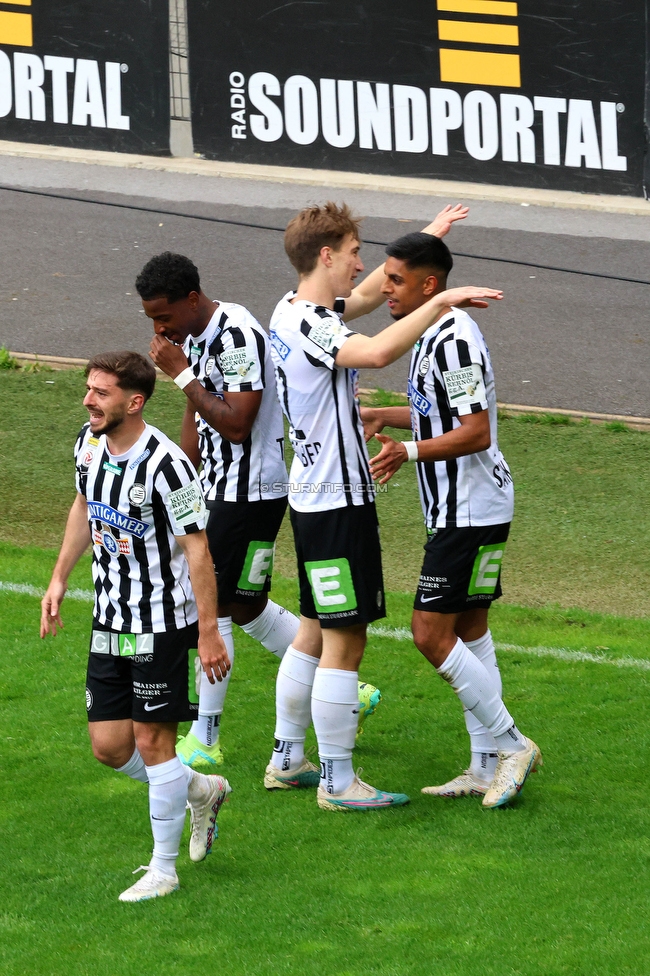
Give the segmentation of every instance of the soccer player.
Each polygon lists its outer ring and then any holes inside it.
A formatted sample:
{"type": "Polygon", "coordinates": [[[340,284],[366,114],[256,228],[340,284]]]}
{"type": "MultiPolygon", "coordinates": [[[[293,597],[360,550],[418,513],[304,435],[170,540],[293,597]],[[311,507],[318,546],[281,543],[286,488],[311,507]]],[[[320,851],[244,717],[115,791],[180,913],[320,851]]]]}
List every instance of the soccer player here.
{"type": "MultiPolygon", "coordinates": [[[[241,305],[211,300],[201,289],[199,271],[187,256],[166,252],[150,259],[136,280],[136,288],[156,333],[151,345],[151,358],[184,392],[187,398],[180,445],[197,467],[202,463],[201,478],[209,512],[207,532],[219,588],[219,630],[227,645],[230,661],[234,660],[233,621],[280,659],[298,631],[298,618],[269,599],[275,541],[287,506],[287,474],[284,459],[284,428],[267,335],[249,311],[241,305]]],[[[202,678],[198,715],[189,733],[176,746],[181,760],[201,772],[212,772],[224,761],[219,741],[221,719],[231,671],[219,685],[202,678]]],[[[373,713],[381,693],[367,682],[358,689],[363,716],[373,713]]],[[[299,776],[318,782],[318,768],[306,761],[299,776]]]]}
{"type": "MultiPolygon", "coordinates": [[[[485,305],[484,297],[501,297],[491,289],[468,288],[433,297],[422,308],[372,338],[350,331],[343,322],[363,314],[382,303],[383,265],[353,291],[354,280],[362,270],[358,223],[347,207],[330,204],[305,208],[290,222],[285,233],[285,250],[299,277],[298,291],[287,294],[276,307],[271,323],[271,343],[280,400],[288,420],[294,455],[291,471],[289,500],[298,562],[301,626],[280,664],[276,688],[275,747],[264,778],[267,789],[283,788],[304,762],[305,732],[311,717],[317,737],[321,768],[316,800],[322,809],[336,811],[379,809],[408,803],[407,795],[381,791],[360,780],[353,770],[352,757],[358,720],[357,671],[364,652],[367,624],[385,615],[378,526],[371,478],[356,392],[357,369],[382,367],[402,356],[450,303],[485,305]]],[[[446,229],[453,222],[446,207],[446,229]]]]}
{"type": "Polygon", "coordinates": [[[119,896],[121,901],[134,902],[169,894],[179,888],[175,865],[188,801],[191,813],[190,859],[200,862],[211,849],[217,814],[231,787],[221,776],[205,776],[182,765],[175,753],[177,723],[191,719],[198,708],[198,673],[201,668],[210,681],[222,682],[228,674],[229,658],[216,624],[216,585],[204,527],[205,506],[196,471],[181,450],[162,433],[143,420],[143,409],[155,386],[155,369],[149,360],[133,351],[97,355],[86,365],[88,422],[81,430],[75,448],[77,494],[69,514],[61,550],[48,588],[42,602],[41,638],[62,628],[60,609],[69,575],[88,545],[92,543],[95,601],[87,676],[86,700],[92,749],[97,760],[148,786],[153,853],[143,877],[119,896]]]}
{"type": "MultiPolygon", "coordinates": [[[[383,485],[407,461],[415,461],[428,539],[413,611],[412,629],[416,646],[454,690],[463,704],[471,751],[470,768],[444,785],[424,788],[421,792],[444,797],[483,796],[484,807],[502,806],[519,793],[529,773],[543,762],[536,743],[521,734],[501,699],[501,679],[487,618],[491,603],[501,595],[501,563],[513,513],[513,486],[509,468],[497,444],[497,410],[494,377],[488,349],[476,322],[452,300],[447,300],[413,349],[408,382],[409,407],[362,409],[367,438],[375,434],[383,448],[371,462],[373,477],[383,485]],[[397,442],[379,432],[386,426],[413,430],[412,441],[397,442]]],[[[444,242],[428,235],[413,232],[388,245],[383,289],[393,320],[403,323],[443,293],[454,261],[444,242]]]]}

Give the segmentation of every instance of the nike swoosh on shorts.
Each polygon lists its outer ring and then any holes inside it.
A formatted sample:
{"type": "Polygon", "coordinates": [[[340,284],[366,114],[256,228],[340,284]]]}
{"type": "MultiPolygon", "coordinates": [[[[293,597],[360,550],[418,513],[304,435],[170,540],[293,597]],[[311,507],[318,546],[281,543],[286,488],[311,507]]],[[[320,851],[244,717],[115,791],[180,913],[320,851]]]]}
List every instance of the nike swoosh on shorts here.
{"type": "Polygon", "coordinates": [[[420,602],[430,602],[434,600],[440,599],[444,596],[442,593],[441,595],[432,597],[425,598],[424,596],[420,597],[420,602]]]}
{"type": "Polygon", "coordinates": [[[152,705],[147,701],[144,706],[144,711],[150,711],[158,709],[164,707],[170,703],[167,702],[155,705],[152,705]]]}

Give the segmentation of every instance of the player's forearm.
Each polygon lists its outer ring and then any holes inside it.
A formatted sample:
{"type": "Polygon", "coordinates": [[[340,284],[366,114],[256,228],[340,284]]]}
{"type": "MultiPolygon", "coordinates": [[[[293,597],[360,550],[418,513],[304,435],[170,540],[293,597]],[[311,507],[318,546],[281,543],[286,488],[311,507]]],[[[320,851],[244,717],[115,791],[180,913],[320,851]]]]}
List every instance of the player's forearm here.
{"type": "Polygon", "coordinates": [[[200,414],[205,421],[226,440],[236,444],[242,443],[250,434],[252,422],[247,416],[234,409],[232,405],[225,400],[207,391],[198,380],[194,380],[184,388],[191,408],[200,414]]]}
{"type": "Polygon", "coordinates": [[[390,427],[398,429],[411,429],[411,424],[410,409],[406,406],[395,406],[393,407],[372,408],[364,407],[361,410],[361,418],[364,423],[369,422],[377,426],[378,432],[385,427],[390,427]]]}
{"type": "Polygon", "coordinates": [[[370,337],[357,334],[349,338],[341,348],[336,357],[336,365],[351,368],[382,368],[394,362],[407,352],[427,329],[440,315],[446,307],[446,301],[439,296],[435,296],[423,305],[403,318],[389,326],[375,336],[370,337]]]}
{"type": "Polygon", "coordinates": [[[90,530],[87,514],[87,506],[86,501],[82,494],[78,494],[70,510],[59,555],[52,576],[52,581],[65,585],[74,567],[88,547],[91,541],[90,530]]]}
{"type": "Polygon", "coordinates": [[[192,408],[188,399],[188,407],[185,411],[183,416],[181,432],[181,448],[193,464],[198,470],[201,461],[198,436],[194,415],[195,411],[192,408]]]}
{"type": "Polygon", "coordinates": [[[376,309],[385,301],[385,295],[380,291],[385,279],[384,268],[384,262],[375,269],[353,290],[351,295],[346,301],[346,305],[343,320],[347,322],[376,309]]]}
{"type": "Polygon", "coordinates": [[[486,450],[490,447],[491,441],[489,425],[478,430],[461,425],[453,430],[434,438],[418,441],[418,461],[425,462],[443,461],[456,459],[486,450]]]}
{"type": "Polygon", "coordinates": [[[213,562],[209,549],[205,532],[191,534],[181,539],[177,537],[185,554],[188,563],[190,578],[197,608],[199,619],[199,632],[203,637],[218,631],[217,620],[217,588],[213,562]]]}

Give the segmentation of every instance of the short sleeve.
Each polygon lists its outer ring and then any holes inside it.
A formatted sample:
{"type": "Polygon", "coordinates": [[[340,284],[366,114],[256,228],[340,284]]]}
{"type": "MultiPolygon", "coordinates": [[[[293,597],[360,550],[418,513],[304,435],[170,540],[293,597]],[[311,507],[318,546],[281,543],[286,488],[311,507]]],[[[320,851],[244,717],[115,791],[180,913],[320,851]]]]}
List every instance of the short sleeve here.
{"type": "Polygon", "coordinates": [[[440,375],[440,380],[444,389],[452,415],[457,417],[480,412],[488,409],[485,381],[485,360],[480,349],[464,340],[453,338],[440,344],[436,352],[436,370],[440,375]]]}
{"type": "Polygon", "coordinates": [[[80,431],[74,446],[73,453],[75,464],[75,483],[77,492],[81,494],[85,497],[86,491],[88,468],[93,459],[99,443],[98,439],[90,436],[90,429],[89,424],[85,424],[80,431]]]}
{"type": "Polygon", "coordinates": [[[206,520],[206,508],[203,495],[196,472],[188,460],[184,458],[175,458],[161,468],[155,478],[154,487],[162,502],[167,522],[173,534],[179,536],[195,533],[205,528],[206,520]]]}
{"type": "Polygon", "coordinates": [[[265,349],[264,338],[253,329],[246,326],[235,326],[225,329],[220,338],[221,349],[217,356],[217,363],[223,377],[223,392],[250,392],[264,389],[265,383],[264,371],[265,349]]]}
{"type": "Polygon", "coordinates": [[[335,367],[336,356],[347,340],[356,333],[348,328],[341,320],[338,315],[329,310],[322,307],[316,307],[302,320],[300,328],[300,338],[301,346],[307,357],[330,369],[335,367]]]}

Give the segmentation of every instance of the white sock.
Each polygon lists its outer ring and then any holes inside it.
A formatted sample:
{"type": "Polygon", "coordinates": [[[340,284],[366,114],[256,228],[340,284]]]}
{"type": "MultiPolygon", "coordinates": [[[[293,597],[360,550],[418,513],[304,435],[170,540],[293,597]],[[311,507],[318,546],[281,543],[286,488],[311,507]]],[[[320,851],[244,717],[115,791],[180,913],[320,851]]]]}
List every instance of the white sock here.
{"type": "Polygon", "coordinates": [[[122,773],[135,780],[144,783],[149,782],[145,764],[136,746],[133,754],[127,763],[115,771],[122,773]]]}
{"type": "Polygon", "coordinates": [[[526,741],[515,725],[494,685],[492,678],[482,663],[473,655],[462,641],[458,639],[445,661],[437,671],[452,687],[463,704],[494,736],[499,751],[511,753],[525,749],[526,741]]]}
{"type": "Polygon", "coordinates": [[[321,787],[329,793],[336,794],[344,792],[354,781],[352,757],[358,725],[359,702],[358,697],[358,672],[318,667],[314,680],[311,701],[313,723],[317,738],[321,768],[321,787]]]}
{"type": "MultiPolygon", "coordinates": [[[[473,774],[480,779],[491,781],[494,777],[497,761],[497,745],[493,735],[468,709],[464,708],[464,715],[466,726],[470,739],[471,758],[470,769],[473,774]]],[[[491,633],[489,628],[482,637],[472,641],[464,641],[467,647],[484,666],[491,677],[496,690],[501,698],[502,692],[502,682],[491,633]]]]}
{"type": "Polygon", "coordinates": [[[198,718],[193,722],[190,731],[202,743],[207,746],[215,746],[219,739],[220,725],[220,718],[223,711],[225,699],[228,688],[234,660],[234,644],[232,634],[232,617],[219,617],[218,622],[219,630],[227,649],[231,664],[231,669],[226,677],[220,682],[215,680],[214,684],[210,683],[205,673],[202,672],[200,685],[198,718]]]}
{"type": "Polygon", "coordinates": [[[151,827],[154,839],[154,847],[150,866],[161,873],[170,876],[175,876],[175,866],[185,819],[185,813],[188,794],[188,779],[183,765],[178,758],[145,768],[149,781],[149,803],[151,827]]]}
{"type": "Polygon", "coordinates": [[[249,635],[261,643],[265,648],[281,659],[296,635],[299,627],[299,620],[293,613],[269,600],[265,608],[259,616],[249,623],[242,625],[242,629],[249,635]]]}
{"type": "Polygon", "coordinates": [[[285,771],[300,766],[304,759],[304,746],[306,731],[311,721],[311,698],[313,681],[318,664],[318,659],[296,650],[293,646],[289,645],[279,667],[276,683],[276,711],[275,744],[271,762],[274,766],[285,771]]]}

